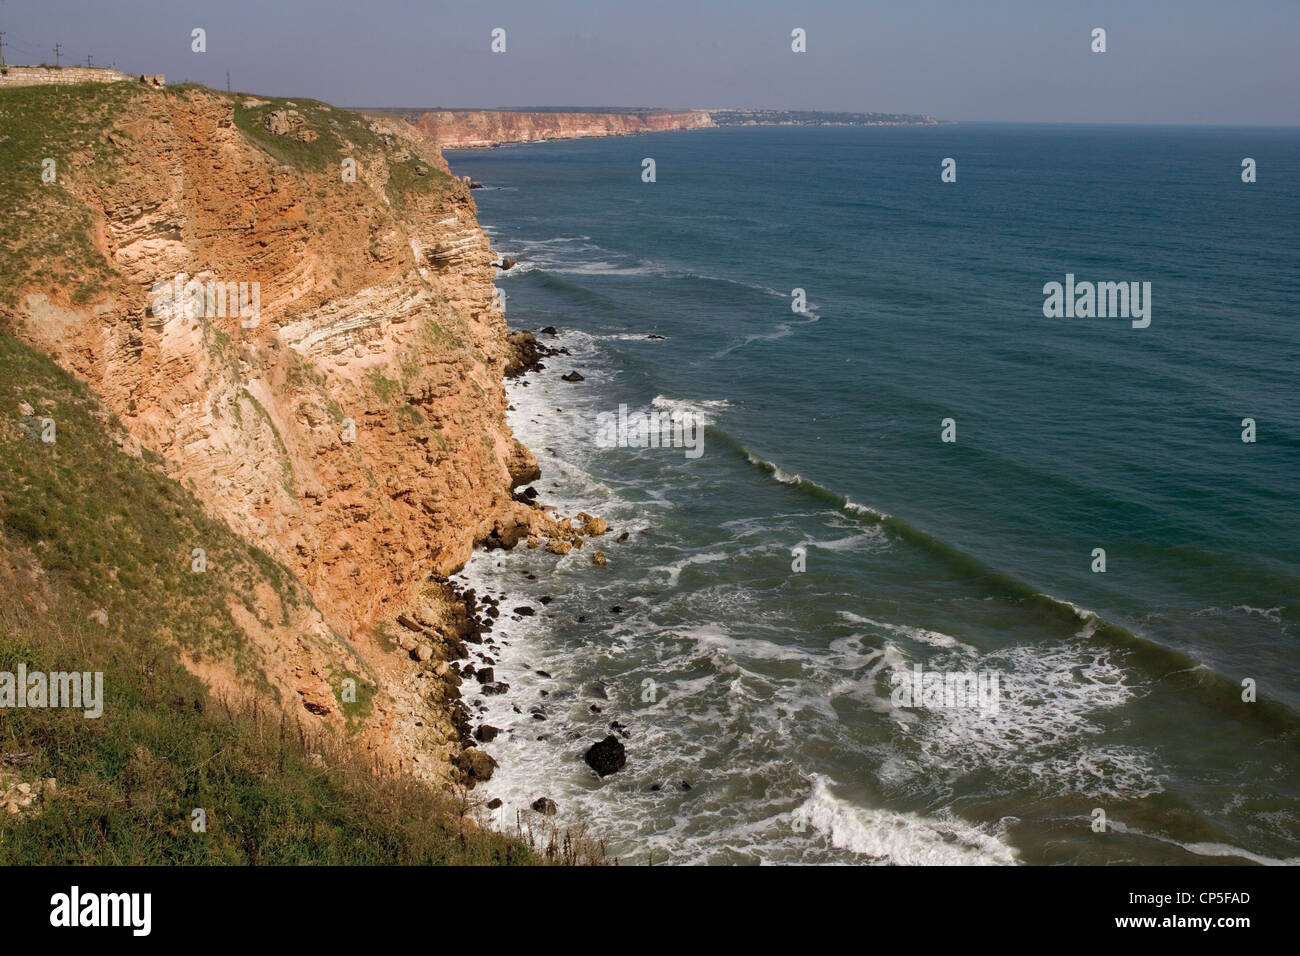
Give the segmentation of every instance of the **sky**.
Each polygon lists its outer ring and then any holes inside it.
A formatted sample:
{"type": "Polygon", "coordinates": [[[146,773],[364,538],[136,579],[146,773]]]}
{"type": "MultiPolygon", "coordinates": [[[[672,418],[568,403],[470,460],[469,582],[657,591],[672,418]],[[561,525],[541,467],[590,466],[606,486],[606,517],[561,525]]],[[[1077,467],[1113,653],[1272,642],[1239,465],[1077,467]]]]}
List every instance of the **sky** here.
{"type": "Polygon", "coordinates": [[[0,0],[5,61],[12,63],[54,62],[54,43],[62,45],[64,63],[115,65],[129,73],[166,73],[169,82],[189,80],[224,89],[229,71],[232,89],[269,95],[303,96],[351,107],[541,107],[574,106],[804,109],[920,113],[958,122],[1016,122],[1300,125],[1300,0],[747,0],[463,0],[457,4],[427,0],[0,0]],[[1106,53],[1091,52],[1093,29],[1106,30],[1106,53]],[[806,30],[806,53],[791,51],[793,29],[806,30]],[[193,52],[192,30],[205,30],[206,52],[193,52]],[[505,30],[505,52],[492,52],[492,30],[505,30]]]}

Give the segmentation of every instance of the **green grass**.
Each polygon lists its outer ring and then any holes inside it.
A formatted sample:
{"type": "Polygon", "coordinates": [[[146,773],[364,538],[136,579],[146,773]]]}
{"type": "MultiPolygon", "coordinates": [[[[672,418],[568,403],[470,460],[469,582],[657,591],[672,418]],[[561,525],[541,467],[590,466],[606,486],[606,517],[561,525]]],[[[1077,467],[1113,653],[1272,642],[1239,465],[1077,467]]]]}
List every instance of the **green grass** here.
{"type": "Polygon", "coordinates": [[[139,111],[134,101],[148,97],[148,92],[130,83],[0,88],[0,206],[5,212],[0,218],[0,305],[15,307],[17,290],[28,284],[72,287],[80,301],[88,301],[115,274],[91,242],[92,216],[63,185],[76,163],[105,179],[119,174],[120,151],[107,139],[110,129],[117,138],[126,135],[113,129],[115,119],[139,111]],[[42,164],[45,159],[54,159],[56,182],[42,181],[42,164]]]}
{"type": "Polygon", "coordinates": [[[328,173],[331,180],[342,184],[342,161],[349,157],[360,165],[369,157],[387,154],[388,178],[385,189],[390,201],[399,212],[406,211],[410,195],[449,196],[459,195],[465,187],[459,180],[416,156],[408,154],[394,158],[382,138],[371,129],[369,120],[360,114],[308,99],[270,98],[256,105],[245,105],[251,99],[264,99],[234,96],[234,123],[248,141],[282,164],[301,170],[328,173]],[[286,135],[277,135],[266,128],[266,117],[275,110],[296,111],[304,124],[299,128],[316,134],[314,139],[305,142],[296,137],[297,130],[286,135]]]}
{"type": "Polygon", "coordinates": [[[378,398],[386,404],[391,402],[402,390],[402,383],[398,380],[387,378],[379,369],[371,369],[366,372],[366,378],[378,398]]]}
{"type": "Polygon", "coordinates": [[[465,341],[446,329],[436,320],[431,317],[426,317],[422,322],[420,330],[422,336],[429,344],[448,350],[465,348],[465,341]]]}
{"type": "MultiPolygon", "coordinates": [[[[0,669],[103,671],[105,688],[104,716],[88,720],[78,710],[32,709],[0,711],[4,754],[26,754],[12,770],[31,780],[56,777],[59,791],[38,814],[0,815],[0,862],[12,864],[362,864],[529,863],[554,855],[549,844],[534,853],[525,842],[466,825],[462,802],[408,778],[379,773],[336,740],[258,706],[238,707],[218,701],[177,660],[181,647],[197,657],[241,658],[249,671],[257,667],[227,609],[231,600],[268,584],[287,607],[311,602],[289,571],[206,516],[195,498],[145,461],[127,456],[109,437],[117,425],[85,388],[43,355],[0,332],[0,549],[0,568],[17,568],[15,585],[0,589],[0,669]],[[20,400],[35,406],[34,419],[53,417],[59,425],[55,444],[42,444],[17,412],[20,400]],[[190,571],[190,551],[199,545],[208,551],[207,573],[190,571]],[[193,832],[190,815],[196,807],[207,812],[207,832],[193,832]],[[96,608],[107,611],[108,626],[87,619],[96,608]]],[[[364,718],[371,705],[374,685],[357,673],[337,673],[357,679],[357,703],[343,706],[350,724],[364,718]]]]}
{"type": "Polygon", "coordinates": [[[341,162],[347,156],[359,161],[361,152],[378,152],[384,147],[380,138],[372,132],[366,119],[358,114],[309,99],[253,98],[234,95],[234,123],[248,141],[281,163],[301,170],[335,173],[341,183],[341,162]],[[278,135],[271,132],[265,126],[266,116],[275,110],[296,111],[304,122],[303,128],[316,133],[316,138],[308,143],[300,140],[293,135],[278,135]],[[244,105],[250,99],[267,100],[257,105],[244,105]]]}

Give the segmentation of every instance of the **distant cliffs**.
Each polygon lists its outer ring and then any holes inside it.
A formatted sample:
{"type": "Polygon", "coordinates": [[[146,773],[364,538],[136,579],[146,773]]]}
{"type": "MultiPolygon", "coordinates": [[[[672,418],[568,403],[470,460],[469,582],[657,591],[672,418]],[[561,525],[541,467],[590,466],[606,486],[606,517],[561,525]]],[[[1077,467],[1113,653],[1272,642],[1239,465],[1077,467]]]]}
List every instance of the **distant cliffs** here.
{"type": "Polygon", "coordinates": [[[432,143],[443,148],[489,147],[503,144],[592,137],[622,136],[643,133],[734,126],[871,126],[938,125],[942,122],[930,116],[914,114],[737,109],[705,110],[649,110],[599,111],[582,110],[372,110],[375,115],[387,115],[410,124],[432,143]]]}
{"type": "Polygon", "coordinates": [[[667,111],[587,112],[472,110],[436,110],[432,111],[403,111],[399,115],[433,142],[444,148],[489,146],[547,140],[616,136],[673,130],[707,128],[716,125],[708,112],[703,110],[667,111]]]}

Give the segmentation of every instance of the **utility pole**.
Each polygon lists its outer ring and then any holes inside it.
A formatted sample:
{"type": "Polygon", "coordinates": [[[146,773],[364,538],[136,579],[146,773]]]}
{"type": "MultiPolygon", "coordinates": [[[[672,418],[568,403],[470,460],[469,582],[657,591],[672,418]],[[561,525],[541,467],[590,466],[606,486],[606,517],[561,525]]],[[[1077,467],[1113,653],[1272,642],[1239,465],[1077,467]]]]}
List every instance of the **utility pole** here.
{"type": "Polygon", "coordinates": [[[231,92],[230,74],[228,70],[226,73],[226,77],[227,93],[231,92]]]}
{"type": "Polygon", "coordinates": [[[54,50],[56,57],[56,68],[60,67],[61,45],[56,43],[54,50]]]}
{"type": "Polygon", "coordinates": [[[0,67],[4,67],[3,48],[4,43],[3,38],[5,34],[3,31],[0,31],[0,67]]]}
{"type": "Polygon", "coordinates": [[[89,68],[93,66],[92,61],[92,57],[91,55],[87,55],[87,67],[89,68]]]}

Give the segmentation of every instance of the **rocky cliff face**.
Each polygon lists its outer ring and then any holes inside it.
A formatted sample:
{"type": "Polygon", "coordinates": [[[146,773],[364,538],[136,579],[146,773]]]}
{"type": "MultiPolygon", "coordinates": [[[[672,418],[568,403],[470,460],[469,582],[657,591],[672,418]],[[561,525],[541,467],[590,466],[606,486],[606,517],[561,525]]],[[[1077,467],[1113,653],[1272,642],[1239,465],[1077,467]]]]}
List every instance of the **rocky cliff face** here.
{"type": "MultiPolygon", "coordinates": [[[[32,92],[33,100],[0,102],[8,123],[29,121],[55,133],[33,149],[32,176],[39,176],[40,154],[62,144],[56,181],[36,188],[25,201],[23,239],[37,249],[60,227],[71,271],[50,273],[37,258],[7,275],[10,327],[90,385],[125,424],[136,453],[158,454],[167,473],[193,491],[211,513],[285,565],[307,588],[330,630],[361,643],[377,625],[420,603],[426,580],[462,566],[477,541],[512,543],[527,533],[556,531],[552,518],[511,498],[511,486],[536,474],[536,461],[507,428],[502,377],[513,353],[503,316],[493,305],[494,259],[466,185],[449,175],[438,150],[396,118],[371,120],[317,103],[261,100],[198,89],[155,91],[121,84],[100,107],[102,119],[87,125],[81,89],[32,92]],[[235,315],[239,283],[248,283],[243,312],[235,315]],[[58,223],[74,206],[78,220],[58,223]]],[[[332,712],[329,653],[310,649],[283,664],[277,681],[296,690],[311,714],[332,712]]],[[[371,647],[381,692],[375,733],[391,737],[413,722],[418,702],[389,707],[407,676],[371,647]]]]}
{"type": "Polygon", "coordinates": [[[623,112],[622,113],[525,111],[457,110],[403,113],[402,117],[434,143],[442,147],[481,147],[501,144],[572,138],[617,136],[648,132],[711,127],[715,125],[707,110],[623,112]]]}

